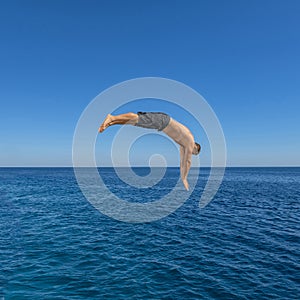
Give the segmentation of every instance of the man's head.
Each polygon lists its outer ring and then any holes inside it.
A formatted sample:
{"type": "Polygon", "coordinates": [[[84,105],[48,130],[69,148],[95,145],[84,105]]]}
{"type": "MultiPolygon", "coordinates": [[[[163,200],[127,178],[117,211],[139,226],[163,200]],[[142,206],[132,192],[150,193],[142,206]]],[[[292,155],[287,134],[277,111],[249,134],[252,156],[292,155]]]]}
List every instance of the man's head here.
{"type": "Polygon", "coordinates": [[[195,142],[193,152],[191,152],[195,155],[198,155],[200,153],[201,149],[201,148],[200,144],[199,144],[195,142]]]}

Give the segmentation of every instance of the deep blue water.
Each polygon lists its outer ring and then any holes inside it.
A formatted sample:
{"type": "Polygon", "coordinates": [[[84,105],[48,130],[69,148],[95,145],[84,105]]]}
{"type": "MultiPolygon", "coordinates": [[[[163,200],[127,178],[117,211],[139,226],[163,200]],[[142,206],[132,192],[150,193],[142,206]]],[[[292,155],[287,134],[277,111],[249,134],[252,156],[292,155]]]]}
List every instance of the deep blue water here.
{"type": "MultiPolygon", "coordinates": [[[[119,222],[101,214],[83,196],[77,184],[72,168],[0,168],[0,298],[9,299],[300,299],[300,168],[227,168],[223,183],[214,200],[204,210],[198,207],[199,196],[207,179],[208,169],[201,170],[200,177],[196,189],[189,199],[174,213],[159,221],[143,224],[134,224],[119,222]]],[[[141,195],[119,181],[111,168],[99,170],[106,182],[115,192],[131,201],[139,201],[141,195]]],[[[156,186],[143,193],[144,200],[149,201],[158,195],[167,193],[172,187],[179,173],[178,169],[169,169],[162,186],[156,186]]],[[[136,173],[147,174],[147,169],[139,169],[136,173]]]]}

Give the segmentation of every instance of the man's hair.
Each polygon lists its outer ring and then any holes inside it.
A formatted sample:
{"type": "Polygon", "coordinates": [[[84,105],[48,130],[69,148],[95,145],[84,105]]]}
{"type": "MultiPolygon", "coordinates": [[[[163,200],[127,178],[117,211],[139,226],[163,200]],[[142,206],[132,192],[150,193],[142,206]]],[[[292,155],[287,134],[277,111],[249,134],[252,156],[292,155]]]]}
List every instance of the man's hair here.
{"type": "Polygon", "coordinates": [[[198,151],[198,155],[200,153],[201,149],[201,148],[200,144],[199,144],[195,142],[195,146],[196,144],[198,151]]]}

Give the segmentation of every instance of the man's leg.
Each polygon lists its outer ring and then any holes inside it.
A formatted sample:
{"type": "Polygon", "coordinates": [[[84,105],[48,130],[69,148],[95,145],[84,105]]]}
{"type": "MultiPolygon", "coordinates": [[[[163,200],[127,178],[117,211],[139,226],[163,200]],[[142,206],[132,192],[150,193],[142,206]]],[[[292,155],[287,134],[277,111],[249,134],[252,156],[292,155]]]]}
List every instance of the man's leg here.
{"type": "Polygon", "coordinates": [[[138,121],[138,115],[130,112],[130,113],[123,114],[115,116],[108,114],[99,129],[99,132],[103,132],[107,127],[118,124],[125,125],[123,124],[135,125],[138,121]]]}

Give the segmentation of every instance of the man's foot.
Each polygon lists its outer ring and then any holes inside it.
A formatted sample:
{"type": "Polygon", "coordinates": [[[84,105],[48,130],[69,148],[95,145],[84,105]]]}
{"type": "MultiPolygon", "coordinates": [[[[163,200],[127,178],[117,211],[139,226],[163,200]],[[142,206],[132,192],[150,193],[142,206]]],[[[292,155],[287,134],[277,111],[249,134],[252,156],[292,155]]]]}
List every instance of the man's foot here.
{"type": "Polygon", "coordinates": [[[100,125],[99,132],[101,133],[108,127],[109,127],[112,120],[111,119],[112,116],[109,114],[108,114],[105,119],[101,126],[100,125]]]}

